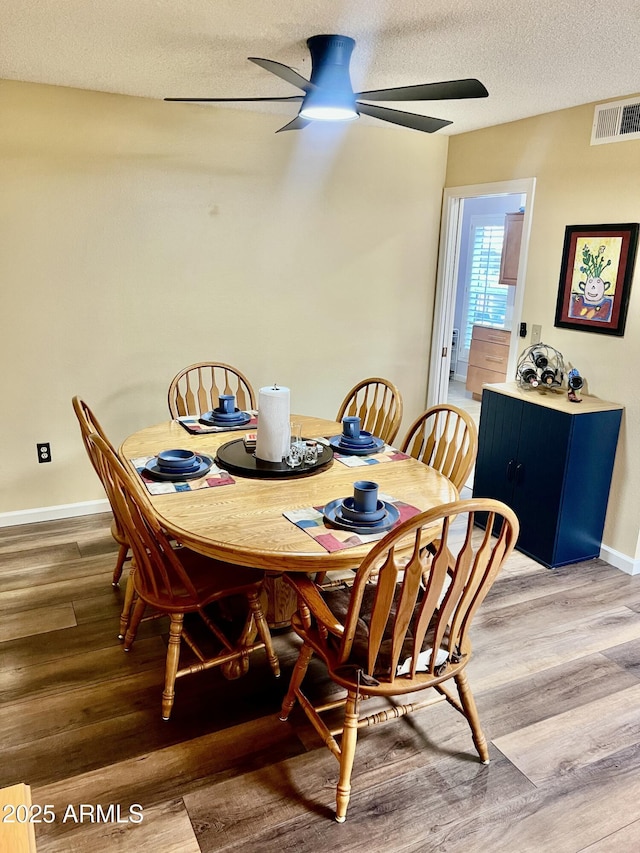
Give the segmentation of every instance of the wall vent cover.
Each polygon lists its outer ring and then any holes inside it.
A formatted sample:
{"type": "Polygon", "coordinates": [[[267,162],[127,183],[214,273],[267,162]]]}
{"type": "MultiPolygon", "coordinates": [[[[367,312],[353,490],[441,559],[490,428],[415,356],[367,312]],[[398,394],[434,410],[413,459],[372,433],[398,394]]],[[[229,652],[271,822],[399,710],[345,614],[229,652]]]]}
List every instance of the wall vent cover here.
{"type": "Polygon", "coordinates": [[[635,98],[596,105],[594,115],[591,139],[591,145],[618,142],[623,140],[640,139],[640,98],[635,98]]]}

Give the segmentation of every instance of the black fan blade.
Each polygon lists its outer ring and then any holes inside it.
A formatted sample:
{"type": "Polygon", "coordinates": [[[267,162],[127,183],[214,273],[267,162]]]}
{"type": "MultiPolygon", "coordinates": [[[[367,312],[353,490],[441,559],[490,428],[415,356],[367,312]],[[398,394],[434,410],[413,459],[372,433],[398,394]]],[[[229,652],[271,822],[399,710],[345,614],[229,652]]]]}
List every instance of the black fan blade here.
{"type": "Polygon", "coordinates": [[[163,101],[182,102],[201,102],[224,103],[249,102],[262,102],[289,101],[300,102],[304,100],[304,96],[291,96],[287,97],[263,97],[241,98],[164,98],[163,101]]]}
{"type": "Polygon", "coordinates": [[[488,91],[481,82],[473,78],[464,79],[435,83],[376,90],[356,93],[356,98],[362,98],[366,100],[387,101],[407,101],[460,99],[488,97],[488,91]]]}
{"type": "Polygon", "coordinates": [[[295,130],[302,129],[311,123],[310,121],[298,115],[292,121],[280,128],[276,132],[278,133],[284,131],[295,130]]]}
{"type": "Polygon", "coordinates": [[[296,87],[306,92],[315,87],[307,80],[290,67],[272,60],[253,57],[248,57],[249,60],[258,65],[296,87]]]}
{"type": "Polygon", "coordinates": [[[359,112],[389,122],[428,133],[432,133],[452,123],[451,121],[395,110],[389,108],[366,104],[357,101],[356,107],[359,112]]]}

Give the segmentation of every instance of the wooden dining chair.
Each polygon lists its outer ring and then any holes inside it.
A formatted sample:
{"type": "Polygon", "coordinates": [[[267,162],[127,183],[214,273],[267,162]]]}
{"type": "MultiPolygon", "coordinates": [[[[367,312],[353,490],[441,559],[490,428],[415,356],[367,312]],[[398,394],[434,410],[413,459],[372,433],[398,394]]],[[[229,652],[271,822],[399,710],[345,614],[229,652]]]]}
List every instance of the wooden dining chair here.
{"type": "Polygon", "coordinates": [[[260,601],[263,584],[263,571],[225,563],[199,554],[185,547],[175,547],[159,523],[143,488],[121,462],[109,444],[100,435],[93,433],[89,439],[96,449],[105,479],[110,480],[117,511],[123,523],[134,555],[136,570],[132,577],[136,595],[133,611],[124,639],[124,650],[131,651],[138,627],[147,606],[169,616],[170,622],[164,686],[162,697],[162,718],[168,721],[174,702],[176,678],[221,666],[236,676],[244,672],[249,654],[264,648],[270,667],[277,678],[281,673],[260,601]],[[184,616],[190,613],[198,614],[219,646],[215,654],[208,656],[184,626],[184,616]],[[239,633],[227,622],[223,607],[234,597],[242,597],[247,605],[243,628],[239,633]],[[182,639],[196,656],[196,662],[179,667],[182,639]],[[260,641],[252,641],[256,628],[260,641]],[[210,613],[217,605],[217,619],[210,613]]]}
{"type": "Polygon", "coordinates": [[[403,441],[400,449],[443,474],[460,490],[464,486],[475,463],[478,447],[478,431],[475,422],[467,412],[455,406],[447,404],[440,404],[429,408],[416,419],[410,427],[403,441]]]}
{"type": "Polygon", "coordinates": [[[345,415],[356,416],[360,417],[362,429],[370,432],[387,443],[392,443],[398,432],[402,418],[403,408],[402,397],[397,387],[389,381],[381,378],[368,378],[358,383],[348,392],[339,409],[336,420],[340,422],[345,415]]]}
{"type": "Polygon", "coordinates": [[[169,386],[168,397],[169,410],[172,418],[189,415],[200,415],[209,411],[218,406],[220,394],[233,394],[236,398],[236,406],[243,411],[256,409],[256,399],[254,391],[246,376],[233,367],[224,363],[202,362],[185,367],[174,377],[169,386]]]}
{"type": "Polygon", "coordinates": [[[116,565],[113,572],[112,583],[114,587],[118,586],[123,570],[124,565],[130,554],[130,550],[125,531],[114,510],[108,488],[109,484],[104,482],[94,446],[89,440],[89,436],[93,433],[99,434],[105,442],[110,443],[98,420],[86,402],[78,396],[74,396],[72,400],[73,408],[80,426],[81,433],[84,445],[92,465],[105,489],[114,517],[111,526],[111,534],[119,547],[116,565]]]}
{"type": "Polygon", "coordinates": [[[501,502],[490,499],[472,499],[446,504],[408,519],[377,543],[359,567],[353,587],[323,591],[307,576],[289,573],[285,576],[298,595],[298,606],[291,625],[303,641],[281,712],[281,720],[287,720],[296,700],[340,765],[336,799],[336,821],[345,821],[359,728],[393,720],[426,707],[431,701],[391,702],[390,698],[433,688],[467,719],[475,747],[483,764],[489,763],[489,754],[465,671],[472,651],[469,635],[472,620],[515,544],[519,527],[514,511],[501,502]],[[332,681],[348,692],[344,700],[314,705],[301,689],[313,653],[322,660],[332,681]],[[389,706],[360,717],[360,701],[367,696],[389,699],[389,706]],[[330,730],[321,715],[342,705],[345,709],[342,725],[330,730]],[[423,546],[423,536],[431,537],[434,526],[441,526],[439,549],[433,557],[423,546]],[[411,550],[409,561],[401,559],[395,548],[401,542],[411,550]],[[486,530],[473,530],[476,514],[485,513],[486,530]],[[495,522],[501,522],[499,536],[490,535],[495,522]],[[448,684],[454,682],[457,696],[448,684]]]}

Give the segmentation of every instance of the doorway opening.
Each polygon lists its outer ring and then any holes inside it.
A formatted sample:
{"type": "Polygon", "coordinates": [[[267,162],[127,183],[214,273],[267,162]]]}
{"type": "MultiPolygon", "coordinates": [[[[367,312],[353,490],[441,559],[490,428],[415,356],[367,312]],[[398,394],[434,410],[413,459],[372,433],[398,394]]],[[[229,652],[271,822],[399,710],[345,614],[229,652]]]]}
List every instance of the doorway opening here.
{"type": "Polygon", "coordinates": [[[427,406],[449,401],[471,412],[474,417],[479,417],[479,385],[469,378],[469,358],[474,327],[479,326],[497,330],[505,340],[506,373],[505,382],[514,375],[521,342],[519,335],[524,292],[524,284],[535,184],[535,178],[445,189],[444,197],[428,391],[427,406]],[[500,268],[507,216],[516,213],[521,213],[522,233],[517,259],[517,275],[512,284],[502,284],[500,268]]]}
{"type": "Polygon", "coordinates": [[[482,382],[507,381],[514,376],[522,341],[520,336],[526,265],[535,186],[535,177],[498,183],[449,188],[444,193],[432,343],[428,385],[427,406],[448,402],[468,411],[478,424],[480,415],[480,395],[482,382]],[[486,329],[491,331],[491,337],[501,337],[502,350],[501,379],[498,372],[486,373],[476,367],[470,348],[475,335],[481,336],[486,329]],[[522,234],[511,280],[506,285],[500,268],[507,221],[515,213],[519,214],[522,234]]]}

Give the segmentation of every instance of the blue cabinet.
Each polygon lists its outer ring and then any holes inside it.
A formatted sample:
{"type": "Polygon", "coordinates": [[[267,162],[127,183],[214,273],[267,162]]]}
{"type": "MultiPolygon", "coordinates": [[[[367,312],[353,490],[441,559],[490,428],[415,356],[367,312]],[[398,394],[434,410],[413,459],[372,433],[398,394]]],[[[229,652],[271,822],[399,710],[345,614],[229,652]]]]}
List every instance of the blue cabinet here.
{"type": "Polygon", "coordinates": [[[479,444],[473,491],[474,496],[498,498],[513,508],[522,526],[516,548],[546,566],[554,567],[589,559],[599,555],[622,412],[621,406],[592,398],[584,398],[581,403],[570,403],[564,394],[523,391],[514,382],[484,387],[479,428],[479,444]]]}

